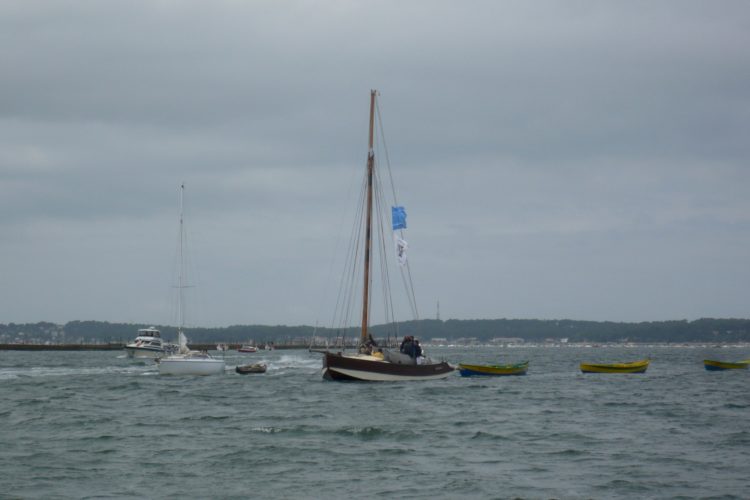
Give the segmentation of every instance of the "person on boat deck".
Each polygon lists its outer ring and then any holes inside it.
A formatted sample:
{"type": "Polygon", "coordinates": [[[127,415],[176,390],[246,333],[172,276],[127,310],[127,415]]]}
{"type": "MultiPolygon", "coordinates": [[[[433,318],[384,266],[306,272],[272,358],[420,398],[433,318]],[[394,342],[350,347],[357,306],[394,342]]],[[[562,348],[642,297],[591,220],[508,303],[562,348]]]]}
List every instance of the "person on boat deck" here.
{"type": "Polygon", "coordinates": [[[400,348],[400,352],[414,358],[416,357],[416,353],[414,340],[414,336],[405,336],[401,344],[400,348]]]}
{"type": "Polygon", "coordinates": [[[370,333],[368,333],[367,338],[364,344],[363,345],[362,352],[366,353],[367,354],[372,354],[372,352],[377,350],[377,343],[374,339],[370,333]]]}
{"type": "Polygon", "coordinates": [[[423,351],[420,344],[418,339],[414,339],[414,353],[416,358],[423,356],[423,351]]]}

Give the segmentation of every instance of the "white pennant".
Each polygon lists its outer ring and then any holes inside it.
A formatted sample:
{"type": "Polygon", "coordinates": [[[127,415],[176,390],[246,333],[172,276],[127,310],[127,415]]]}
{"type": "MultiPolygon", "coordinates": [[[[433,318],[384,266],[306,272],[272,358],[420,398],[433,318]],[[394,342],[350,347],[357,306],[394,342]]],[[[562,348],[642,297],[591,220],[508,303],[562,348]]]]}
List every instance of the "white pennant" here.
{"type": "Polygon", "coordinates": [[[407,256],[406,251],[408,247],[407,242],[394,233],[396,255],[398,262],[401,266],[405,265],[407,261],[407,256]]]}

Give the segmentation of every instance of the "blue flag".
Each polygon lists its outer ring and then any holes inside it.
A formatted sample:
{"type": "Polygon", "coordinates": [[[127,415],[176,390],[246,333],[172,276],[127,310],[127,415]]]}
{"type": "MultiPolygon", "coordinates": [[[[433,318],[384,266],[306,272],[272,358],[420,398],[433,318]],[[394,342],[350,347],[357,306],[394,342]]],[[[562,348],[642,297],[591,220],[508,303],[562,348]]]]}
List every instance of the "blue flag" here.
{"type": "Polygon", "coordinates": [[[406,214],[404,206],[392,206],[392,224],[393,230],[402,229],[406,229],[406,214]]]}

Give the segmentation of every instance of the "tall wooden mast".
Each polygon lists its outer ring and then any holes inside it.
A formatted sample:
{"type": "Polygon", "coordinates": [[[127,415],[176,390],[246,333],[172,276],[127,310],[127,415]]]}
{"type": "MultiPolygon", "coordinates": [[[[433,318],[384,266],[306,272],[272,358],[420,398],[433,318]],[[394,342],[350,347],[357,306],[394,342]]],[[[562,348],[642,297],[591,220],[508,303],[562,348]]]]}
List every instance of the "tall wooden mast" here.
{"type": "Polygon", "coordinates": [[[370,272],[371,268],[372,228],[373,183],[374,167],[374,122],[376,90],[371,90],[369,130],[368,150],[367,169],[366,226],[364,260],[364,276],[363,299],[362,315],[361,338],[362,344],[366,341],[368,332],[369,298],[370,272]]]}

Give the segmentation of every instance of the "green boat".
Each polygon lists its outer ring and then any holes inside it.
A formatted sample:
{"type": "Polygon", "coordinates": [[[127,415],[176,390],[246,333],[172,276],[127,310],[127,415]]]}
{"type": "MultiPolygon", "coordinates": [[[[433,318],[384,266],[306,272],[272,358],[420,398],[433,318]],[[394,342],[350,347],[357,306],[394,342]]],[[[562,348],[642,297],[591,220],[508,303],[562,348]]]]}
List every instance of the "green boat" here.
{"type": "Polygon", "coordinates": [[[465,377],[474,376],[498,376],[521,375],[525,375],[527,372],[529,363],[527,360],[516,364],[498,365],[483,365],[461,364],[458,365],[461,376],[465,377]]]}

